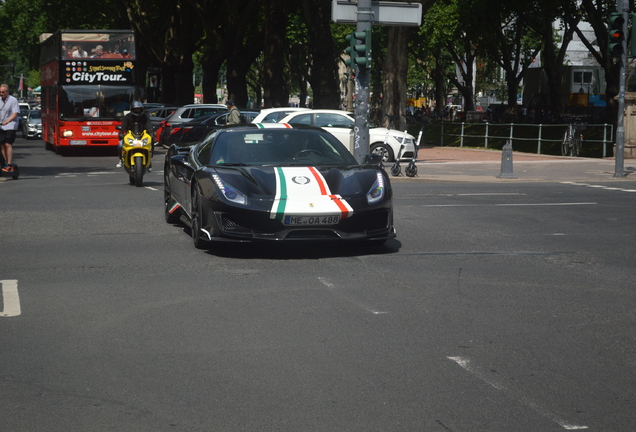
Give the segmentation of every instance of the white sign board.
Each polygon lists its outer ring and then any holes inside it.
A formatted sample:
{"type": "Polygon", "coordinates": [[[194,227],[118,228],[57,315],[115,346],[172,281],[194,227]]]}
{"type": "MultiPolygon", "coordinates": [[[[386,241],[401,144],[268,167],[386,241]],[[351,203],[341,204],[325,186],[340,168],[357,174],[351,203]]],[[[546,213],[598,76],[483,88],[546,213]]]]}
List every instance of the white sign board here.
{"type": "MultiPolygon", "coordinates": [[[[422,3],[416,3],[395,2],[381,1],[372,1],[373,24],[377,25],[396,26],[420,26],[422,19],[422,3]]],[[[357,21],[357,1],[353,0],[332,0],[332,21],[338,23],[351,23],[355,24],[357,21]]]]}

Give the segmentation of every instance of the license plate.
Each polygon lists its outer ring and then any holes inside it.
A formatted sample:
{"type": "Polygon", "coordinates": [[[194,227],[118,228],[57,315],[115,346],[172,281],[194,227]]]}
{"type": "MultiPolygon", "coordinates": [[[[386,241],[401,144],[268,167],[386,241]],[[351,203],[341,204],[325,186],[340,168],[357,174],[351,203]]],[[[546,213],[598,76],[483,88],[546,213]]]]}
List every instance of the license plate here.
{"type": "Polygon", "coordinates": [[[339,223],[340,216],[294,216],[286,215],[283,222],[286,225],[300,226],[323,225],[334,225],[339,223]]]}
{"type": "Polygon", "coordinates": [[[70,145],[86,145],[87,143],[87,141],[85,140],[71,140],[70,143],[70,145]]]}

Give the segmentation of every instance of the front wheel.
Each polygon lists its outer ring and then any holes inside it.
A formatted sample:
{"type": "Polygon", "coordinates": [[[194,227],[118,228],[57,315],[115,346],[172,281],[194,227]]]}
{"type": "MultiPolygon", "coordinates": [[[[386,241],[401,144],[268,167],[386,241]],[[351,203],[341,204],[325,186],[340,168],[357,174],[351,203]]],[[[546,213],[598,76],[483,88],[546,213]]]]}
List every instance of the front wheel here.
{"type": "Polygon", "coordinates": [[[377,154],[382,155],[382,162],[385,163],[390,162],[394,160],[394,155],[392,150],[389,146],[382,143],[376,143],[371,145],[370,150],[371,154],[377,154]]]}
{"type": "Polygon", "coordinates": [[[394,176],[400,176],[401,174],[401,168],[399,160],[395,160],[397,161],[392,165],[391,170],[391,174],[394,176]]]}
{"type": "Polygon", "coordinates": [[[174,214],[170,213],[170,208],[172,204],[171,186],[169,180],[167,173],[164,177],[164,211],[165,221],[170,224],[175,224],[179,222],[179,218],[174,214]]]}
{"type": "Polygon", "coordinates": [[[573,145],[572,154],[573,156],[578,157],[580,154],[582,146],[583,141],[583,137],[581,133],[577,134],[577,135],[573,145]]]}
{"type": "Polygon", "coordinates": [[[409,177],[415,177],[417,174],[417,167],[415,164],[411,163],[405,168],[405,174],[409,177]]]}
{"type": "Polygon", "coordinates": [[[570,142],[567,130],[564,134],[561,148],[562,156],[568,156],[569,150],[570,152],[570,142]]]}
{"type": "Polygon", "coordinates": [[[201,236],[201,228],[203,227],[202,200],[200,189],[196,184],[192,199],[191,224],[192,237],[195,248],[200,249],[210,249],[210,242],[201,236]]]}
{"type": "Polygon", "coordinates": [[[144,186],[143,185],[144,168],[143,163],[143,157],[137,155],[134,159],[134,164],[135,172],[134,174],[135,186],[138,187],[144,186]]]}

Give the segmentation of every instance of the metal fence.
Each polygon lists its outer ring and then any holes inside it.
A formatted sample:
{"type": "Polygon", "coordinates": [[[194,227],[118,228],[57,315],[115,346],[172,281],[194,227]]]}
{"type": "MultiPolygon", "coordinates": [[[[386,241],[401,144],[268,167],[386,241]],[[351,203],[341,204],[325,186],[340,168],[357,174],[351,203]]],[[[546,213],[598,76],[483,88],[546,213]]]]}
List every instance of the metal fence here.
{"type": "MultiPolygon", "coordinates": [[[[560,154],[560,147],[568,124],[525,124],[513,123],[505,124],[482,122],[484,123],[437,121],[430,121],[424,131],[424,144],[429,145],[490,148],[501,149],[509,139],[514,149],[539,154],[560,154]]],[[[610,145],[613,156],[614,128],[613,124],[587,124],[584,133],[583,155],[590,157],[608,157],[608,145],[610,145]]]]}

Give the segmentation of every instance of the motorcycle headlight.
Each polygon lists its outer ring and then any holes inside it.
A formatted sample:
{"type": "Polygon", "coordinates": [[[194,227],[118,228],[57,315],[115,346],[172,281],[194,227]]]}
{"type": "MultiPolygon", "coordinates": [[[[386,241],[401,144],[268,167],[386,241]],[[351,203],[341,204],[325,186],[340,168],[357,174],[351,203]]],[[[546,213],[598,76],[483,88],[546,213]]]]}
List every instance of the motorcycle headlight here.
{"type": "Polygon", "coordinates": [[[378,172],[376,175],[376,180],[370,190],[366,193],[367,200],[369,204],[373,204],[378,202],[384,198],[385,192],[384,179],[381,173],[378,172]]]}
{"type": "Polygon", "coordinates": [[[243,205],[247,205],[247,196],[226,182],[222,180],[220,176],[216,174],[213,174],[213,177],[217,186],[225,198],[232,202],[243,205]]]}
{"type": "Polygon", "coordinates": [[[134,144],[134,139],[129,137],[125,139],[127,140],[126,141],[129,146],[133,146],[134,144]]]}
{"type": "Polygon", "coordinates": [[[149,143],[149,138],[144,138],[142,141],[144,146],[148,145],[149,143]]]}

